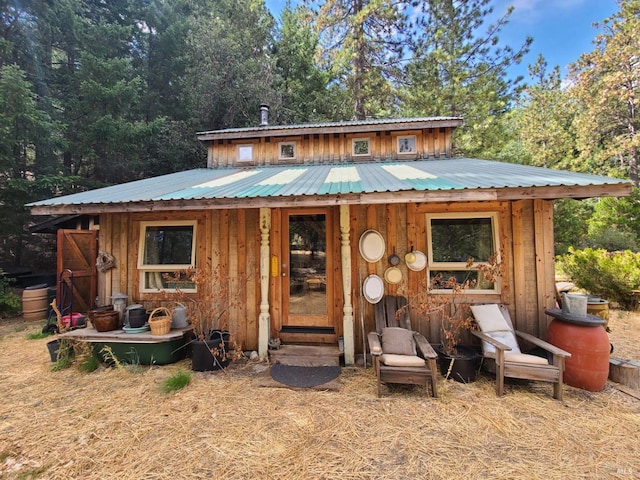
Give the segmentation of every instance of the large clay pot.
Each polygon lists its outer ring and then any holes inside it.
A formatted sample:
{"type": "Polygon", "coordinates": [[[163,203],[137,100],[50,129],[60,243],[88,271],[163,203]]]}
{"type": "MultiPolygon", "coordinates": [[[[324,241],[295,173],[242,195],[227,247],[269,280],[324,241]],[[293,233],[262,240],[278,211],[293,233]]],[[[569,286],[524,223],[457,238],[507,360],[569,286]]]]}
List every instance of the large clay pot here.
{"type": "Polygon", "coordinates": [[[580,325],[555,319],[549,325],[547,338],[550,343],[570,353],[571,357],[565,360],[564,382],[569,385],[591,391],[599,391],[603,389],[608,378],[609,368],[610,343],[606,330],[600,325],[592,326],[580,325]]]}

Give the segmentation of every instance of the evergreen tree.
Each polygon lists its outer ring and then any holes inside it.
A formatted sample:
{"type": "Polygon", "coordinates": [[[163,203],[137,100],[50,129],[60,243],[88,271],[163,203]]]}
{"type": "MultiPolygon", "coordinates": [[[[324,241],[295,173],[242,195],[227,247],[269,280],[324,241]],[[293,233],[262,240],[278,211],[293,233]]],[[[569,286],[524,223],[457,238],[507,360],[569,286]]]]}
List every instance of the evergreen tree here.
{"type": "Polygon", "coordinates": [[[416,35],[412,42],[413,57],[406,70],[406,79],[402,94],[403,106],[402,110],[404,115],[462,116],[466,124],[456,132],[456,146],[458,151],[467,155],[482,157],[497,144],[504,142],[506,126],[500,120],[501,116],[509,110],[518,93],[518,88],[521,78],[509,79],[507,69],[511,64],[519,63],[533,39],[527,38],[520,47],[500,46],[499,33],[509,19],[514,7],[509,8],[494,24],[488,26],[485,33],[481,31],[486,19],[493,11],[492,0],[473,0],[462,2],[451,0],[429,0],[420,3],[414,14],[416,35]]]}
{"type": "Polygon", "coordinates": [[[640,154],[640,118],[638,114],[640,106],[640,16],[640,0],[621,0],[620,11],[604,21],[601,26],[604,30],[595,40],[596,49],[584,55],[572,66],[571,79],[573,84],[572,93],[579,102],[578,114],[575,124],[581,161],[590,165],[590,171],[604,173],[613,170],[623,170],[636,185],[640,185],[638,162],[640,154]]]}
{"type": "Polygon", "coordinates": [[[523,98],[516,112],[516,127],[518,131],[520,140],[525,148],[530,154],[531,164],[538,166],[580,170],[575,162],[575,139],[572,133],[572,123],[575,116],[574,103],[570,101],[566,91],[562,87],[559,66],[555,67],[551,72],[547,72],[547,63],[541,55],[535,64],[529,67],[529,72],[535,83],[525,88],[523,98]]]}
{"type": "Polygon", "coordinates": [[[320,121],[339,120],[345,117],[345,92],[335,85],[330,85],[330,72],[317,66],[314,60],[319,49],[319,36],[314,30],[310,12],[307,7],[300,5],[293,9],[288,3],[281,15],[281,19],[275,41],[274,52],[279,80],[277,91],[280,96],[280,107],[276,112],[276,123],[291,124],[320,121]]]}
{"type": "Polygon", "coordinates": [[[330,68],[332,78],[339,86],[347,91],[351,100],[351,115],[359,119],[364,119],[370,116],[389,116],[396,107],[396,97],[394,85],[401,72],[402,53],[407,41],[408,22],[404,10],[410,2],[395,2],[388,0],[306,0],[316,17],[316,29],[320,33],[321,49],[318,61],[321,68],[330,68]]]}

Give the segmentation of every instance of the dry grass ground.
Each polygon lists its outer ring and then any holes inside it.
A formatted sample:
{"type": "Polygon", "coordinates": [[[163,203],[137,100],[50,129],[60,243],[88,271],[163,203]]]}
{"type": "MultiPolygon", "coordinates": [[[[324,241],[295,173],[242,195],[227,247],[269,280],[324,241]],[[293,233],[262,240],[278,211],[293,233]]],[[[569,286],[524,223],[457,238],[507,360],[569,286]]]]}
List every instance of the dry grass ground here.
{"type": "MultiPolygon", "coordinates": [[[[417,387],[396,387],[378,400],[372,369],[344,368],[339,392],[261,387],[266,365],[252,363],[236,364],[225,373],[196,374],[188,388],[171,394],[161,393],[161,383],[179,369],[189,370],[189,361],[163,367],[102,368],[87,375],[74,368],[52,373],[46,339],[27,340],[26,333],[39,331],[39,326],[4,321],[0,323],[0,478],[167,479],[195,478],[258,479],[625,479],[640,478],[640,400],[621,392],[609,383],[602,392],[592,393],[566,386],[563,403],[551,398],[551,385],[539,383],[508,384],[506,396],[497,399],[489,376],[469,385],[440,381],[440,399],[434,400],[417,387]]],[[[640,315],[613,311],[610,326],[616,356],[640,359],[640,315]]]]}

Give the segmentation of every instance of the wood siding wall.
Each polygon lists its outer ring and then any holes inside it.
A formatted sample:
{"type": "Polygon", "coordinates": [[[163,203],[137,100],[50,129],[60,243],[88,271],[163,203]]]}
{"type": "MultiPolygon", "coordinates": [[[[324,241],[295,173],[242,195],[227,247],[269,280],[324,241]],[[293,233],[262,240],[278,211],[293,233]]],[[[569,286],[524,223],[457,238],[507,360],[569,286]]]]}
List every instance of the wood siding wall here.
{"type": "MultiPolygon", "coordinates": [[[[387,258],[395,251],[402,258],[412,247],[426,253],[426,213],[451,212],[497,212],[499,219],[499,238],[504,267],[500,293],[458,296],[460,301],[475,303],[499,302],[508,306],[516,329],[546,337],[547,318],[543,310],[554,306],[555,296],[553,253],[553,229],[552,202],[542,200],[523,200],[515,202],[490,202],[423,204],[355,205],[350,208],[352,254],[351,258],[356,352],[362,353],[363,340],[360,319],[363,314],[365,335],[374,329],[373,306],[361,298],[361,284],[368,274],[377,274],[384,278],[385,269],[389,266],[387,258]],[[360,236],[366,229],[376,229],[385,238],[387,253],[378,263],[368,263],[360,255],[358,245],[360,236]]],[[[231,289],[242,298],[241,306],[231,312],[229,329],[245,349],[257,349],[258,342],[260,234],[258,209],[184,212],[102,214],[100,220],[99,248],[115,256],[117,267],[105,273],[99,273],[98,283],[100,302],[108,303],[112,294],[121,292],[129,295],[129,303],[141,303],[150,308],[164,302],[159,294],[140,294],[137,268],[140,221],[198,219],[198,257],[222,263],[232,279],[246,275],[251,279],[244,288],[232,283],[231,289]]],[[[337,334],[342,334],[342,277],[340,264],[339,217],[337,210],[333,216],[334,254],[333,313],[337,334]]],[[[425,278],[425,272],[412,272],[401,262],[403,281],[398,285],[385,285],[386,293],[409,295],[418,289],[425,278]]],[[[281,320],[281,308],[279,301],[282,286],[277,275],[271,275],[269,288],[271,324],[271,336],[277,333],[281,320]]],[[[440,342],[440,325],[436,318],[421,318],[413,312],[412,318],[413,327],[434,343],[440,342]]],[[[273,208],[270,238],[271,256],[280,257],[280,232],[281,210],[273,208]]]]}
{"type": "MultiPolygon", "coordinates": [[[[466,203],[351,206],[351,236],[354,249],[352,259],[353,283],[357,289],[354,296],[354,317],[358,323],[362,312],[364,316],[365,334],[375,329],[373,305],[360,299],[360,286],[367,275],[376,274],[384,278],[384,271],[390,266],[387,257],[395,251],[402,258],[412,247],[426,253],[426,213],[457,212],[497,212],[499,220],[499,239],[503,262],[500,294],[469,294],[458,296],[458,301],[468,303],[503,303],[509,308],[515,328],[545,338],[548,323],[543,309],[553,307],[555,302],[555,286],[553,256],[553,229],[552,202],[539,200],[524,200],[516,202],[488,202],[466,203]],[[369,263],[364,260],[357,249],[359,237],[368,229],[378,230],[386,240],[387,255],[377,263],[369,263]]],[[[402,261],[399,267],[403,273],[403,281],[397,285],[385,284],[385,292],[389,294],[401,294],[410,297],[423,286],[427,273],[410,271],[402,261]]],[[[440,343],[441,325],[438,316],[423,317],[417,314],[415,310],[411,313],[413,328],[427,337],[431,343],[440,343]]],[[[357,323],[355,338],[356,351],[361,351],[363,342],[361,328],[357,323]]]]}
{"type": "Polygon", "coordinates": [[[258,165],[326,163],[399,159],[409,160],[413,159],[446,156],[451,155],[451,136],[453,129],[449,127],[440,127],[394,132],[372,132],[352,134],[315,134],[285,137],[274,137],[214,140],[208,143],[208,167],[212,168],[239,165],[253,166],[258,165]],[[416,154],[397,154],[397,136],[416,135],[416,154]],[[352,157],[352,142],[353,138],[369,138],[371,155],[352,157]],[[296,142],[296,159],[279,159],[279,145],[283,142],[296,142]],[[252,145],[254,161],[237,162],[239,145],[252,145]]]}
{"type": "Polygon", "coordinates": [[[197,262],[204,265],[203,259],[211,259],[211,264],[223,264],[223,270],[229,272],[230,292],[240,298],[239,306],[230,312],[229,327],[237,342],[247,349],[257,349],[258,337],[259,293],[259,256],[260,238],[258,209],[240,210],[219,210],[184,212],[103,214],[100,219],[100,249],[115,256],[117,267],[98,276],[100,303],[110,303],[110,296],[120,292],[129,295],[128,304],[139,303],[150,309],[166,303],[161,294],[139,292],[139,277],[137,269],[140,221],[175,220],[197,220],[197,262]]]}

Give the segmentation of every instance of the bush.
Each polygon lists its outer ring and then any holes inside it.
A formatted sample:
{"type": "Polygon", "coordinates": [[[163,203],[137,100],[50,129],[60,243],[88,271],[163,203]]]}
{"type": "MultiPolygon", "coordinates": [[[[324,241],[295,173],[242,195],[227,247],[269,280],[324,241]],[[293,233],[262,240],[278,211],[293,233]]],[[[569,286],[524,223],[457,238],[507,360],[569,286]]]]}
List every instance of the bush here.
{"type": "Polygon", "coordinates": [[[610,252],[616,251],[627,250],[638,251],[638,243],[636,235],[631,232],[620,231],[612,227],[612,228],[594,231],[589,233],[586,238],[585,241],[586,246],[595,249],[604,249],[610,252]]]}
{"type": "Polygon", "coordinates": [[[634,308],[634,301],[631,291],[640,287],[640,254],[628,250],[617,252],[609,252],[603,249],[586,248],[580,251],[571,247],[566,255],[557,257],[558,266],[578,287],[602,298],[617,303],[621,308],[628,309],[634,308]]]}
{"type": "Polygon", "coordinates": [[[11,291],[11,284],[14,279],[5,278],[0,268],[0,313],[16,313],[20,311],[21,307],[21,301],[20,297],[11,291]]]}

